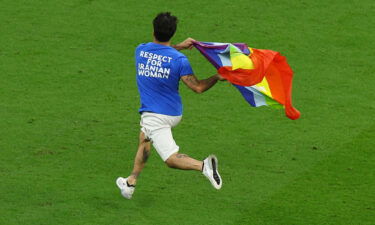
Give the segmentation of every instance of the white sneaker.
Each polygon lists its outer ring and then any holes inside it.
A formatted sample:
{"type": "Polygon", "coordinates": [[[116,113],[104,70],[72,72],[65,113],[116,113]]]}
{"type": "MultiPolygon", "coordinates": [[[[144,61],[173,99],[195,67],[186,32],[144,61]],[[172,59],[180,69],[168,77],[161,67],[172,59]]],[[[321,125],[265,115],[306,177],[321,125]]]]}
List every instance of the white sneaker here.
{"type": "Polygon", "coordinates": [[[135,189],[135,186],[131,185],[129,187],[127,180],[129,179],[127,178],[119,177],[118,179],[117,177],[116,183],[121,192],[122,196],[128,199],[131,199],[135,189]]]}
{"type": "Polygon", "coordinates": [[[210,155],[203,161],[204,163],[203,170],[202,172],[209,180],[214,187],[214,188],[219,189],[222,187],[222,180],[218,171],[218,161],[215,155],[210,155]]]}

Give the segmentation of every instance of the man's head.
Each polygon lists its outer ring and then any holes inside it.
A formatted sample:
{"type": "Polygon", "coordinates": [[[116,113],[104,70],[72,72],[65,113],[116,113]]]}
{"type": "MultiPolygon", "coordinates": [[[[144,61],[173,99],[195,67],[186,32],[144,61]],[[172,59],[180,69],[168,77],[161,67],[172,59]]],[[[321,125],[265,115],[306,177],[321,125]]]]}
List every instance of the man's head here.
{"type": "Polygon", "coordinates": [[[155,39],[160,42],[166,42],[170,40],[174,34],[177,28],[177,21],[178,23],[177,17],[173,16],[172,16],[170,12],[166,12],[164,13],[160,13],[155,17],[153,21],[154,35],[155,39]]]}

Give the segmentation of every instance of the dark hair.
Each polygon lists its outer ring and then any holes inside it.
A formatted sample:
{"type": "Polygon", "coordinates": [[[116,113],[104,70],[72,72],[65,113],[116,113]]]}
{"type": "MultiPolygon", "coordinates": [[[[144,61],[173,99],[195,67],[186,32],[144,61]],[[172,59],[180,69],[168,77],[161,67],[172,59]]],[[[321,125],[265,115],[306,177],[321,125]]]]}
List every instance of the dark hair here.
{"type": "Polygon", "coordinates": [[[157,40],[158,41],[162,42],[166,42],[170,40],[174,34],[177,28],[177,21],[178,23],[177,17],[173,16],[172,16],[170,12],[163,12],[165,13],[160,13],[155,17],[153,21],[154,35],[157,40]]]}

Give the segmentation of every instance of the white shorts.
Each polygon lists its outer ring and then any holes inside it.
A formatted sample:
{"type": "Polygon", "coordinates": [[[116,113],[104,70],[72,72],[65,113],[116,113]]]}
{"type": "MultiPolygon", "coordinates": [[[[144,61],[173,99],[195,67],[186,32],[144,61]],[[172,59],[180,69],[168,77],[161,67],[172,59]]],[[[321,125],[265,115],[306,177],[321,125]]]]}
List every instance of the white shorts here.
{"type": "Polygon", "coordinates": [[[154,147],[162,159],[164,162],[173,154],[179,151],[179,146],[177,146],[174,140],[172,135],[171,128],[177,125],[181,120],[182,116],[171,116],[148,112],[142,112],[140,124],[141,126],[141,131],[145,134],[146,138],[150,139],[152,142],[154,147]]]}

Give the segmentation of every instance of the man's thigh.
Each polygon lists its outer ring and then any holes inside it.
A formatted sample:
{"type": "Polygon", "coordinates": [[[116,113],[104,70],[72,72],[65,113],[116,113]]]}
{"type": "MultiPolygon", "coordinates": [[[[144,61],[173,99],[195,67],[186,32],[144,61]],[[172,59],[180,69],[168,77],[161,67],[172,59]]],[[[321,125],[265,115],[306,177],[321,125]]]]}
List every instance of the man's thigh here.
{"type": "Polygon", "coordinates": [[[141,117],[141,121],[140,123],[141,127],[141,131],[145,134],[146,138],[151,140],[155,149],[163,160],[166,161],[169,157],[171,155],[178,152],[179,148],[173,138],[171,127],[176,126],[179,122],[181,120],[181,116],[170,116],[152,113],[143,113],[141,117]]]}
{"type": "Polygon", "coordinates": [[[173,138],[172,131],[171,133],[171,128],[162,128],[152,132],[151,139],[154,147],[162,159],[164,161],[165,161],[173,154],[179,151],[179,146],[178,146],[173,138]]]}

